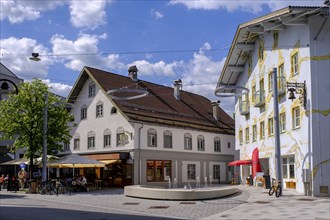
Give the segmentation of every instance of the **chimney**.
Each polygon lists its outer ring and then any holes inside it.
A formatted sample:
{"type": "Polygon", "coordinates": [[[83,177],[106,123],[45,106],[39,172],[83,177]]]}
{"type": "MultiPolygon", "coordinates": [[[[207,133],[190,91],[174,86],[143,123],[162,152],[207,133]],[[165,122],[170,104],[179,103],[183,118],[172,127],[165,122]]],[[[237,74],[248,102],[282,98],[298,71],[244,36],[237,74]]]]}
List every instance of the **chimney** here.
{"type": "Polygon", "coordinates": [[[213,116],[216,120],[220,119],[218,117],[219,111],[219,107],[220,101],[218,100],[219,101],[215,101],[211,102],[211,103],[213,110],[213,116]]]}
{"type": "Polygon", "coordinates": [[[137,82],[137,80],[138,82],[137,75],[138,70],[136,66],[134,65],[135,66],[130,66],[128,70],[128,76],[133,80],[131,81],[137,82]]]}
{"type": "Polygon", "coordinates": [[[182,87],[182,83],[181,79],[177,79],[179,80],[175,80],[173,84],[174,86],[174,97],[178,100],[180,100],[180,87],[182,87]]]}

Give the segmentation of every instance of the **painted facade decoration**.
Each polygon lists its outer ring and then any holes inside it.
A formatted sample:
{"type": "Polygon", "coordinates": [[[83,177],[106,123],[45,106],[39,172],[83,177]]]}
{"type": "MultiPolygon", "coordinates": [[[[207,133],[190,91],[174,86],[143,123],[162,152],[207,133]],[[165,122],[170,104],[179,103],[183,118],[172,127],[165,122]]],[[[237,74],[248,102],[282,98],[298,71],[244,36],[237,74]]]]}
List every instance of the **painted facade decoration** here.
{"type": "MultiPolygon", "coordinates": [[[[325,7],[318,8],[314,7],[289,7],[272,13],[240,25],[237,30],[234,43],[231,48],[219,80],[219,85],[230,85],[243,86],[249,89],[249,94],[236,99],[235,113],[236,141],[236,149],[240,151],[240,159],[251,160],[253,150],[258,147],[262,170],[265,174],[268,169],[271,177],[276,178],[274,126],[275,120],[273,101],[273,81],[277,80],[278,90],[280,141],[283,182],[284,188],[293,188],[299,192],[317,196],[330,196],[330,161],[330,117],[329,113],[330,107],[330,29],[329,8],[325,7]],[[286,85],[288,83],[306,83],[306,106],[304,106],[302,90],[297,88],[295,95],[296,99],[288,100],[290,94],[286,85]],[[278,80],[272,77],[273,68],[277,68],[278,80]],[[243,51],[249,54],[246,58],[242,57],[243,51]],[[237,67],[235,72],[232,66],[237,67]],[[243,104],[249,107],[242,108],[243,104]]],[[[243,166],[241,174],[243,180],[251,174],[248,166],[243,166]]],[[[231,92],[224,88],[221,92],[231,92]]]]}

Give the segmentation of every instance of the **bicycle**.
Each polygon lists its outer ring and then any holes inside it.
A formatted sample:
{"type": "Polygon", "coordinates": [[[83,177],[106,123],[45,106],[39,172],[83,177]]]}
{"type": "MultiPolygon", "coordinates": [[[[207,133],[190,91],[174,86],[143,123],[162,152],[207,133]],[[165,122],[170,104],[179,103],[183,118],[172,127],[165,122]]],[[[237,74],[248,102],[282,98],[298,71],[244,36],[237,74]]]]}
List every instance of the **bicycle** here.
{"type": "Polygon", "coordinates": [[[53,193],[56,194],[56,188],[55,188],[53,183],[51,182],[53,181],[45,181],[43,182],[39,185],[37,190],[39,191],[37,192],[43,195],[47,195],[46,194],[52,195],[53,193]]]}
{"type": "Polygon", "coordinates": [[[64,194],[65,194],[65,191],[63,183],[59,180],[56,180],[55,185],[55,190],[57,197],[59,193],[64,194]]]}
{"type": "Polygon", "coordinates": [[[279,180],[277,184],[276,181],[273,177],[272,180],[272,185],[268,193],[270,196],[274,194],[275,191],[275,196],[278,197],[281,195],[282,195],[282,190],[281,183],[279,180]]]}

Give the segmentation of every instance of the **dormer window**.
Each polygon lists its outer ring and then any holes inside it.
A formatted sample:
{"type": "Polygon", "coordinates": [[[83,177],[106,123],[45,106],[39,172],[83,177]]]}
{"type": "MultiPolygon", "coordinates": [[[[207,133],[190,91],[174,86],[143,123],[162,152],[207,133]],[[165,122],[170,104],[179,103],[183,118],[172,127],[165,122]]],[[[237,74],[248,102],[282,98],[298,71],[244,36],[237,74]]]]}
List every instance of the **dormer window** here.
{"type": "Polygon", "coordinates": [[[88,97],[94,97],[96,93],[96,88],[94,83],[91,83],[89,84],[88,97]]]}
{"type": "Polygon", "coordinates": [[[111,110],[111,114],[116,114],[117,112],[117,111],[116,107],[112,107],[111,110]]]}

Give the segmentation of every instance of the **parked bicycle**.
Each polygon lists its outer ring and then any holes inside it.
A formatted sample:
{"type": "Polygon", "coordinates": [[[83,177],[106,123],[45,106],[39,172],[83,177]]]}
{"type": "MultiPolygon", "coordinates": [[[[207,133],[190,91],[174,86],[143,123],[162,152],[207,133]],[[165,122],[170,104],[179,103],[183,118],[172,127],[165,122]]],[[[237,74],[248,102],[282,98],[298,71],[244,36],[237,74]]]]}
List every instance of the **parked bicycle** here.
{"type": "Polygon", "coordinates": [[[48,181],[42,182],[38,187],[38,193],[42,194],[43,195],[49,194],[50,195],[54,194],[58,195],[60,192],[60,194],[64,194],[65,192],[63,184],[58,180],[54,181],[50,180],[48,181]]]}
{"type": "Polygon", "coordinates": [[[275,196],[278,197],[281,195],[282,195],[282,190],[281,183],[279,180],[277,184],[276,180],[273,177],[272,179],[272,185],[270,189],[268,194],[271,196],[272,195],[275,193],[275,196]]]}

